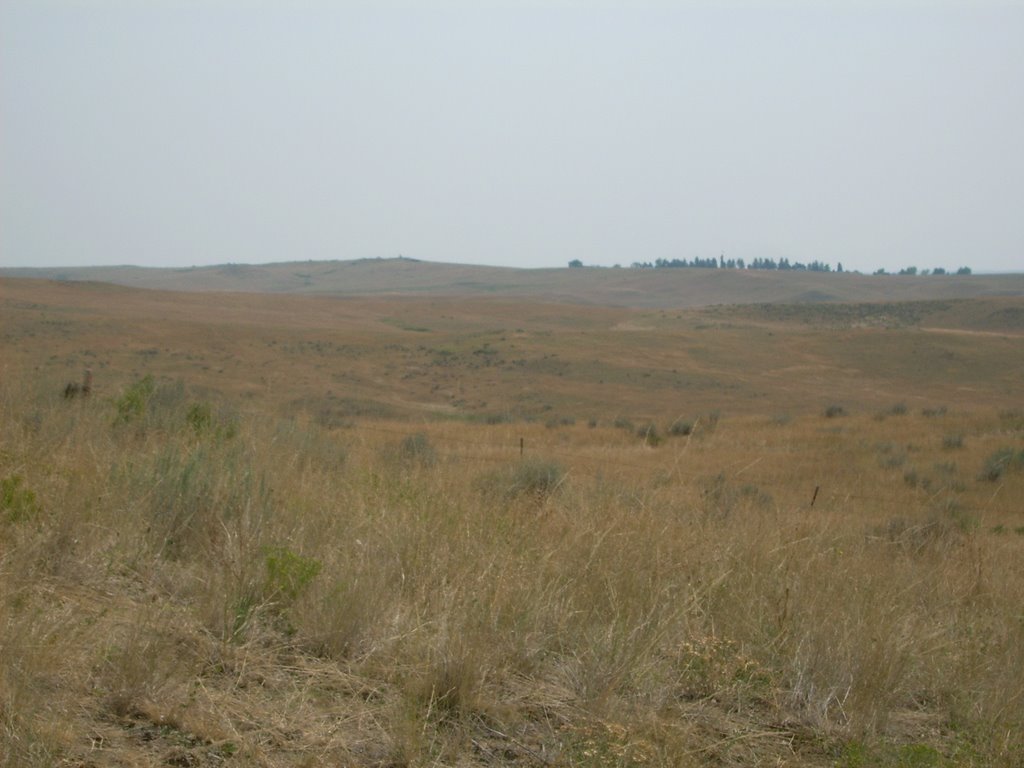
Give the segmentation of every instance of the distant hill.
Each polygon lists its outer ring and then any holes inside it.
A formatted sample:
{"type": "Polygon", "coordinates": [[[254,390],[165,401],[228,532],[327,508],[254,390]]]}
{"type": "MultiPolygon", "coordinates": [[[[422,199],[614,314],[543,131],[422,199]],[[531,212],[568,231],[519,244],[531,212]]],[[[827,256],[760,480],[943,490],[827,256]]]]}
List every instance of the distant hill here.
{"type": "Polygon", "coordinates": [[[89,281],[160,290],[275,293],[340,296],[408,295],[462,297],[492,296],[597,305],[647,308],[696,307],[723,304],[867,302],[930,300],[1024,295],[1024,274],[953,276],[880,276],[843,273],[713,269],[556,268],[552,269],[525,269],[434,263],[401,258],[346,261],[285,262],[261,265],[232,264],[186,268],[148,268],[129,266],[0,269],[0,277],[21,277],[68,281],[89,281]]]}

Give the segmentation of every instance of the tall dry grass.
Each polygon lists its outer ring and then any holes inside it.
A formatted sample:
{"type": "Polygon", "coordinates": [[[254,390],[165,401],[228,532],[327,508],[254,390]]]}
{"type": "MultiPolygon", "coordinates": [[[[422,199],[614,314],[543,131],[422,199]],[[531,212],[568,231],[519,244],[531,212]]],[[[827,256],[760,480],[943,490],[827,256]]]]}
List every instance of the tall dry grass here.
{"type": "Polygon", "coordinates": [[[985,473],[986,457],[1022,442],[1021,424],[1009,413],[728,419],[652,445],[628,429],[567,425],[367,422],[335,431],[204,401],[172,382],[128,386],[114,398],[70,402],[7,381],[0,392],[0,480],[6,481],[0,518],[0,762],[11,765],[215,763],[397,765],[743,765],[772,759],[797,764],[904,764],[908,748],[936,764],[1015,765],[1024,751],[1024,624],[1021,620],[1024,472],[1010,465],[993,481],[985,473]]]}

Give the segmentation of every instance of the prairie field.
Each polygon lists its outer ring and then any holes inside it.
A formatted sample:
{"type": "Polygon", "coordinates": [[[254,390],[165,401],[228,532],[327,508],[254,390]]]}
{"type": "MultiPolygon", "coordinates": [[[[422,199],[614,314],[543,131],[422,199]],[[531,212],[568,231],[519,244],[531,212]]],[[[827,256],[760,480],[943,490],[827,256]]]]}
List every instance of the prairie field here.
{"type": "Polygon", "coordinates": [[[442,295],[313,296],[167,292],[101,284],[2,279],[0,297],[0,764],[15,766],[750,766],[1021,766],[1024,736],[1024,299],[1010,295],[913,301],[726,305],[678,309],[442,295]],[[93,375],[89,397],[63,395],[87,367],[93,375]]]}

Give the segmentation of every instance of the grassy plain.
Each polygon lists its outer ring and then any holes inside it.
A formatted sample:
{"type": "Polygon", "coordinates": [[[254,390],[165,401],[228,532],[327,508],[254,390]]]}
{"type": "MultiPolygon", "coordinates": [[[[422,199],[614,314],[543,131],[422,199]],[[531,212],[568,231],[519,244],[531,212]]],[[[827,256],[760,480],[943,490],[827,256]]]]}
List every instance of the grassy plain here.
{"type": "Polygon", "coordinates": [[[1024,301],[1014,297],[877,304],[719,306],[697,310],[629,309],[561,303],[427,297],[342,298],[157,292],[102,285],[3,279],[0,295],[0,763],[13,765],[694,766],[704,765],[883,766],[1019,765],[1024,748],[1024,355],[1024,301]],[[60,393],[87,365],[95,374],[91,398],[66,401],[60,393]]]}

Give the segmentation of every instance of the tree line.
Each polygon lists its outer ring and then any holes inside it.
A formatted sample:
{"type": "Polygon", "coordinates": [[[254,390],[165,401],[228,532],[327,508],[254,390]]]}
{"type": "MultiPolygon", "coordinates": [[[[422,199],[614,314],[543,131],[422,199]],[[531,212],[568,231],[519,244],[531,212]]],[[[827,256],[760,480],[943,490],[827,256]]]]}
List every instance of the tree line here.
{"type": "MultiPolygon", "coordinates": [[[[841,273],[845,271],[841,262],[833,268],[830,264],[816,260],[809,263],[792,262],[787,258],[774,259],[770,258],[756,258],[747,263],[741,258],[735,259],[731,258],[727,259],[723,255],[717,258],[669,259],[657,259],[653,262],[633,262],[629,267],[636,269],[690,268],[717,269],[734,269],[791,271],[830,272],[841,273]]],[[[910,266],[891,274],[904,275],[972,275],[970,267],[962,266],[953,273],[941,267],[920,270],[915,266],[910,266]]],[[[585,265],[580,259],[574,259],[567,264],[571,268],[581,268],[585,265]]],[[[872,275],[885,275],[890,274],[884,268],[874,271],[872,275]]]]}

